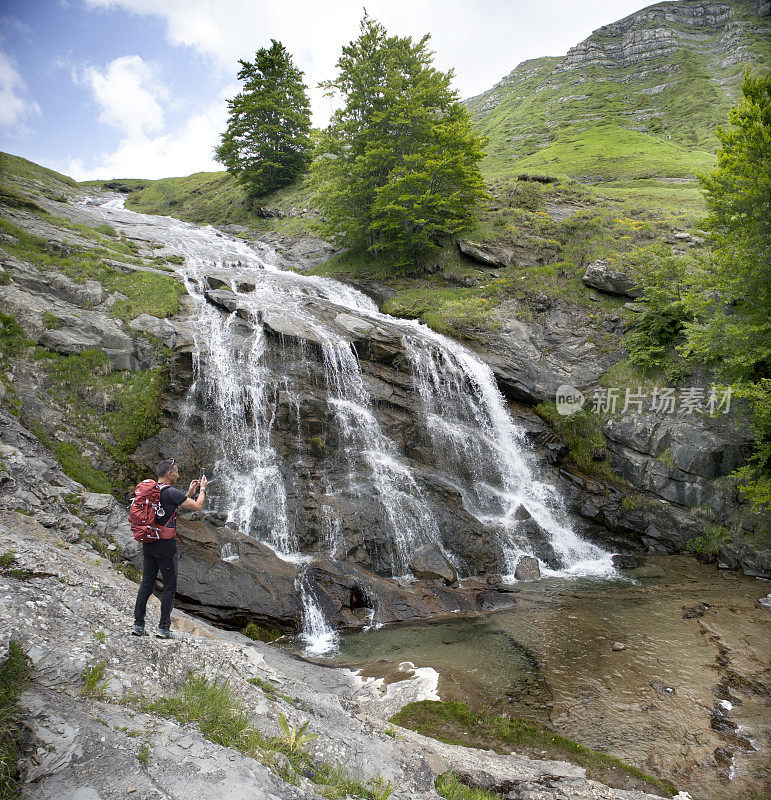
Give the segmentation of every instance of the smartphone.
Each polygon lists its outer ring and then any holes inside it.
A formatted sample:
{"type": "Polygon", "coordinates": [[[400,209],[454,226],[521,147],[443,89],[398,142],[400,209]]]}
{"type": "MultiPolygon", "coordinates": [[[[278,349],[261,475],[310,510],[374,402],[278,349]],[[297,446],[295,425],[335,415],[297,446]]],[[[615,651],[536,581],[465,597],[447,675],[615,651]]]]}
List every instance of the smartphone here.
{"type": "Polygon", "coordinates": [[[204,477],[204,468],[201,468],[200,472],[199,481],[204,477]]]}

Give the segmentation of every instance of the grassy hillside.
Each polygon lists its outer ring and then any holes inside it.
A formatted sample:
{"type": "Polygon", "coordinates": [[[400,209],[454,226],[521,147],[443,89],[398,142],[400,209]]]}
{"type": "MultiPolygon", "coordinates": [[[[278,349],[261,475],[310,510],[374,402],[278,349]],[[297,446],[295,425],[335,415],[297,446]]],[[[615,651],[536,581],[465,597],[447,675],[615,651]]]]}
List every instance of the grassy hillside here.
{"type": "Polygon", "coordinates": [[[598,30],[563,57],[540,58],[522,63],[492,89],[466,102],[480,130],[490,138],[484,170],[487,175],[513,174],[530,169],[547,169],[559,174],[617,178],[642,176],[682,177],[710,167],[709,154],[716,149],[715,127],[726,120],[728,109],[737,97],[742,74],[748,65],[767,65],[769,22],[754,13],[754,4],[740,0],[727,6],[728,15],[714,17],[699,0],[685,0],[675,3],[660,3],[598,30]]]}
{"type": "Polygon", "coordinates": [[[0,202],[11,207],[18,206],[37,207],[34,198],[40,196],[55,200],[63,200],[67,194],[79,189],[79,185],[71,178],[18,156],[0,152],[0,202]]]}

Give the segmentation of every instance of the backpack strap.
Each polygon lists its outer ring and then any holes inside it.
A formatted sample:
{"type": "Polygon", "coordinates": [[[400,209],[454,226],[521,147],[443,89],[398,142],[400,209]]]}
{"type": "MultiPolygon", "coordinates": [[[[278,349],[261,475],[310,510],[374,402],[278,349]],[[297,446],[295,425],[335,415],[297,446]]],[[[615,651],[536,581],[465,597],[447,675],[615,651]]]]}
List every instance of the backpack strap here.
{"type": "MultiPolygon", "coordinates": [[[[168,521],[164,522],[164,524],[160,527],[171,527],[171,523],[176,521],[176,517],[178,508],[177,506],[168,521]]],[[[182,544],[186,544],[185,543],[175,525],[175,538],[179,539],[182,544]]],[[[159,489],[160,491],[171,486],[170,484],[159,484],[159,489]]]]}

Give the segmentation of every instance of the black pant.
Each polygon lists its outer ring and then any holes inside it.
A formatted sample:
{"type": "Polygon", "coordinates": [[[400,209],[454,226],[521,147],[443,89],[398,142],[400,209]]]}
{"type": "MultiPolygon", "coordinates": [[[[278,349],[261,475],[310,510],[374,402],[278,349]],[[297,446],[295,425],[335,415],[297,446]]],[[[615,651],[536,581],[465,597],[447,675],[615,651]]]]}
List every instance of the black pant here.
{"type": "Polygon", "coordinates": [[[159,628],[166,630],[170,628],[171,622],[170,617],[177,585],[178,565],[179,555],[175,538],[143,544],[143,577],[138,591],[134,614],[135,625],[144,626],[146,607],[148,600],[154,589],[158,572],[160,570],[163,582],[159,628]]]}

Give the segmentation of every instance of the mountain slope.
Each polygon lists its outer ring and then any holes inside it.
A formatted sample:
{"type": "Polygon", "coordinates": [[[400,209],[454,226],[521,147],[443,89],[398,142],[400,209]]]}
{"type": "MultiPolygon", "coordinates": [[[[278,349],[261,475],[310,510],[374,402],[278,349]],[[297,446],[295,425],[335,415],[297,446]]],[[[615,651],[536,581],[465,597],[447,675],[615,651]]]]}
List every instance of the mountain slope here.
{"type": "Polygon", "coordinates": [[[716,148],[715,127],[725,121],[728,110],[738,95],[742,74],[748,66],[764,68],[767,63],[771,3],[766,0],[734,0],[714,3],[710,0],[685,0],[656,4],[599,29],[562,57],[547,57],[524,62],[490,90],[466,102],[479,129],[490,138],[484,170],[489,174],[543,169],[562,174],[610,177],[609,164],[596,163],[596,148],[613,160],[621,129],[641,132],[633,146],[638,149],[638,162],[629,173],[625,160],[618,164],[615,176],[639,177],[639,161],[649,161],[649,169],[643,173],[671,177],[690,175],[711,165],[710,153],[716,148]],[[595,146],[582,155],[571,145],[577,137],[592,140],[595,146]],[[555,161],[565,154],[568,164],[555,161]],[[540,153],[546,147],[552,147],[551,153],[540,153]],[[662,141],[673,147],[660,148],[662,141]]]}

